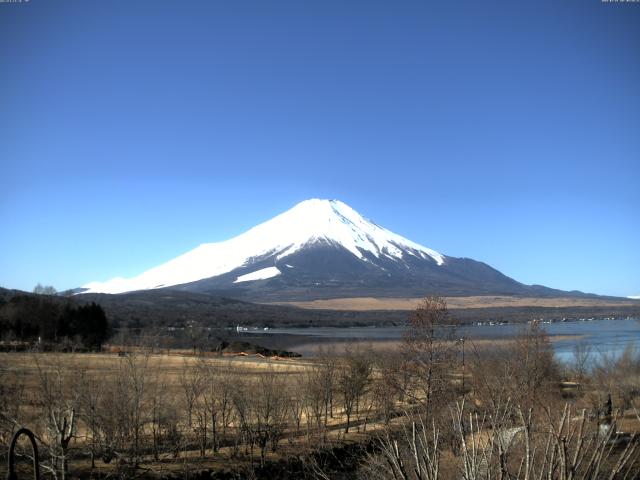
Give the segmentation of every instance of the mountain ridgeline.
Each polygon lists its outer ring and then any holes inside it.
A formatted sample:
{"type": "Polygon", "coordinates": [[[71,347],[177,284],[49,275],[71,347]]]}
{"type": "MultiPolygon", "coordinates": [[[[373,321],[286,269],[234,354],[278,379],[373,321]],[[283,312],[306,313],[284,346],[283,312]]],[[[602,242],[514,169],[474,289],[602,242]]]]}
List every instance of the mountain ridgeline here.
{"type": "Polygon", "coordinates": [[[340,201],[312,199],[300,203],[286,212],[227,241],[202,245],[174,259],[130,279],[116,278],[106,282],[91,282],[76,291],[80,293],[109,293],[116,294],[135,291],[168,289],[242,299],[255,302],[290,301],[364,296],[375,297],[406,297],[430,295],[457,296],[480,295],[514,295],[534,297],[585,296],[582,292],[567,292],[536,285],[524,285],[484,263],[467,258],[450,257],[411,241],[374,223],[340,201]]]}

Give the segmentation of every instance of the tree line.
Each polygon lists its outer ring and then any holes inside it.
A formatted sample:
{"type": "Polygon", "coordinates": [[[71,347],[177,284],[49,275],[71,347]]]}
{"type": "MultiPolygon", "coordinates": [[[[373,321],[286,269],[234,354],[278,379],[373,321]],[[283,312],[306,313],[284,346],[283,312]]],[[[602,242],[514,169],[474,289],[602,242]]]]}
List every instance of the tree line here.
{"type": "Polygon", "coordinates": [[[99,349],[109,336],[111,332],[110,324],[104,311],[101,306],[93,302],[85,305],[74,305],[70,299],[40,294],[35,295],[25,294],[17,294],[0,304],[0,337],[7,345],[13,341],[22,342],[36,342],[40,344],[73,345],[92,350],[99,349]]]}

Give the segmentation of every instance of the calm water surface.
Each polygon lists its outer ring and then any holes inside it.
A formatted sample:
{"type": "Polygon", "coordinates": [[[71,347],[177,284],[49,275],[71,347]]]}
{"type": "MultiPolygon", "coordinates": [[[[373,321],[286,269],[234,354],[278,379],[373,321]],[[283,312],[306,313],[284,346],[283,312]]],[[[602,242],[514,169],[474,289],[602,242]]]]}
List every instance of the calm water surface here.
{"type": "MultiPolygon", "coordinates": [[[[594,356],[611,355],[620,355],[628,345],[634,345],[640,349],[640,319],[634,318],[617,320],[597,320],[543,324],[542,327],[552,336],[570,336],[570,338],[558,338],[552,342],[557,356],[560,360],[570,362],[573,358],[574,347],[580,342],[589,345],[594,356]]],[[[405,327],[353,327],[349,328],[331,327],[313,327],[311,328],[286,328],[270,329],[267,333],[274,334],[303,335],[309,337],[321,337],[325,338],[371,340],[371,341],[401,339],[406,329],[405,327]]],[[[523,324],[509,324],[505,325],[476,325],[461,327],[456,330],[461,337],[484,339],[507,338],[517,335],[523,328],[523,324]]]]}

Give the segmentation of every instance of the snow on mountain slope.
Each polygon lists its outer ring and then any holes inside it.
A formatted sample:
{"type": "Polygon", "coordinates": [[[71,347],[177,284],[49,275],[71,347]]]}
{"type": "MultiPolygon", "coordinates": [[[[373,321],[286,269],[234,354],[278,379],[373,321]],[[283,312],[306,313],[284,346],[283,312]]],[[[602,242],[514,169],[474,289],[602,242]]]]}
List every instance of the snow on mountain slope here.
{"type": "Polygon", "coordinates": [[[259,280],[272,278],[280,274],[280,270],[276,267],[268,267],[243,275],[239,276],[233,283],[240,283],[242,282],[259,280]]]}
{"type": "MultiPolygon", "coordinates": [[[[445,257],[437,252],[409,240],[369,221],[343,202],[332,200],[311,199],[301,202],[289,210],[259,225],[236,237],[223,242],[203,244],[180,256],[131,279],[115,278],[106,282],[94,282],[84,285],[84,293],[120,293],[129,291],[159,288],[183,284],[228,273],[237,268],[250,265],[254,259],[274,256],[274,263],[314,243],[327,242],[341,246],[362,261],[369,261],[364,253],[400,261],[407,255],[425,259],[431,259],[438,265],[445,264],[445,257]]],[[[240,282],[271,278],[281,272],[261,266],[262,273],[252,272],[237,278],[236,282],[240,282]]]]}

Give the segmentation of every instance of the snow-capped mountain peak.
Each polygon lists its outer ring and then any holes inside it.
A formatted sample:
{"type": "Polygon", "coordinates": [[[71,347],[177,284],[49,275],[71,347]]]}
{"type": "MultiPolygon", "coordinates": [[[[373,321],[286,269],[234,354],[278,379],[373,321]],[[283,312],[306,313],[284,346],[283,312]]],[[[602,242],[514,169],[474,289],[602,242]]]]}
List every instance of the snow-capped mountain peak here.
{"type": "Polygon", "coordinates": [[[227,241],[203,244],[180,256],[131,279],[116,278],[106,282],[92,282],[83,287],[83,293],[120,293],[128,291],[160,288],[188,283],[225,274],[241,267],[248,267],[260,260],[272,257],[273,264],[265,269],[264,263],[254,271],[247,269],[247,273],[236,278],[235,283],[272,278],[283,273],[274,264],[309,246],[316,244],[328,244],[345,249],[360,260],[369,262],[369,258],[381,258],[400,261],[407,255],[432,261],[439,265],[445,264],[445,257],[437,252],[409,240],[371,222],[343,202],[336,200],[312,199],[299,203],[289,210],[227,241]]]}
{"type": "Polygon", "coordinates": [[[288,211],[254,228],[237,238],[258,236],[268,238],[279,247],[286,247],[277,255],[280,259],[315,241],[323,240],[335,243],[343,247],[359,258],[363,258],[363,252],[369,252],[377,257],[384,255],[401,258],[403,254],[401,248],[405,247],[430,256],[439,264],[444,263],[444,257],[438,253],[387,230],[366,219],[346,204],[338,200],[311,199],[301,202],[288,211]]]}

